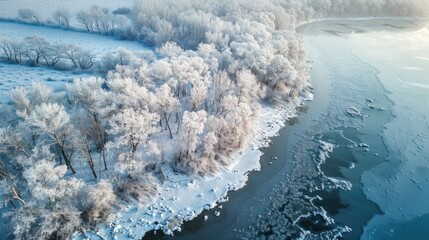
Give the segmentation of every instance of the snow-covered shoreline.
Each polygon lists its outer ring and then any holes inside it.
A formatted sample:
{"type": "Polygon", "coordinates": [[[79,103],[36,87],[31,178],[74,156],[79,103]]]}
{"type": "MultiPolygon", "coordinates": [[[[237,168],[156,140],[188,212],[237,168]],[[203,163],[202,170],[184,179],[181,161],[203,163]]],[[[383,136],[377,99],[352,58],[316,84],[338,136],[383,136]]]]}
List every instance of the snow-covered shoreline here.
{"type": "MultiPolygon", "coordinates": [[[[180,175],[170,170],[166,175],[166,180],[158,190],[158,195],[151,200],[144,209],[139,209],[137,201],[130,205],[124,211],[116,213],[110,225],[102,225],[97,232],[86,232],[85,236],[97,236],[103,239],[140,239],[150,230],[161,230],[168,234],[174,234],[174,230],[180,231],[180,227],[183,222],[193,219],[205,210],[211,209],[228,200],[228,192],[244,187],[247,181],[249,172],[261,170],[260,159],[262,153],[260,149],[269,145],[271,137],[277,136],[278,132],[284,127],[287,120],[296,116],[298,107],[302,106],[305,102],[313,99],[313,93],[306,92],[303,96],[282,106],[275,107],[268,105],[263,106],[259,119],[256,124],[254,135],[245,149],[236,151],[231,157],[233,161],[232,165],[219,171],[215,176],[201,177],[180,175]]],[[[84,234],[75,233],[73,239],[85,239],[84,234]]],[[[222,214],[221,210],[215,213],[222,214]]]]}

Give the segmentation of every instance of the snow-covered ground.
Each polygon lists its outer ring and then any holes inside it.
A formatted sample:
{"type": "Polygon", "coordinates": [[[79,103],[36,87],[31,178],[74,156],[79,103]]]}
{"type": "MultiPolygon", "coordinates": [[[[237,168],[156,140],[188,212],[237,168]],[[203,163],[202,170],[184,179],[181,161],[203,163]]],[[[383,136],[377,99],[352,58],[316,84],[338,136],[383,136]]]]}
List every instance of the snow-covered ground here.
{"type": "Polygon", "coordinates": [[[68,71],[60,71],[46,68],[42,67],[31,67],[20,65],[0,63],[0,102],[7,102],[9,99],[9,95],[10,90],[16,87],[21,86],[28,87],[32,84],[30,83],[38,81],[41,82],[55,89],[63,88],[66,82],[71,82],[74,78],[79,77],[86,77],[90,75],[86,74],[81,74],[75,73],[68,71]]]}
{"type": "Polygon", "coordinates": [[[52,44],[73,44],[87,50],[91,50],[91,52],[97,55],[101,55],[115,50],[120,47],[122,47],[134,52],[146,50],[150,50],[149,48],[141,43],[133,41],[121,41],[111,37],[98,34],[93,34],[46,27],[29,25],[17,23],[0,21],[0,36],[1,36],[7,39],[14,39],[21,40],[26,37],[39,36],[45,39],[52,44]]]}
{"type": "MultiPolygon", "coordinates": [[[[0,36],[9,39],[15,39],[21,42],[25,37],[39,36],[44,38],[51,44],[72,44],[89,51],[97,57],[101,57],[107,53],[112,52],[119,48],[125,48],[135,53],[139,53],[153,50],[138,42],[132,41],[123,41],[117,40],[112,37],[81,32],[69,31],[59,29],[40,26],[35,26],[17,23],[7,22],[0,21],[0,36]]],[[[77,77],[89,76],[86,74],[80,74],[67,71],[59,71],[43,67],[31,67],[13,64],[8,64],[0,63],[0,101],[6,101],[8,98],[8,92],[15,87],[20,86],[29,86],[32,81],[41,81],[50,86],[56,88],[64,86],[64,82],[69,82],[77,77]]]]}
{"type": "Polygon", "coordinates": [[[126,7],[131,8],[135,2],[135,0],[102,0],[104,1],[96,0],[0,0],[0,17],[9,19],[17,17],[17,14],[20,9],[25,8],[31,9],[38,13],[42,20],[45,21],[50,18],[52,18],[52,13],[60,8],[64,8],[68,10],[73,15],[80,10],[85,10],[89,8],[94,5],[101,7],[105,7],[111,9],[109,10],[114,10],[121,7],[126,7]]]}

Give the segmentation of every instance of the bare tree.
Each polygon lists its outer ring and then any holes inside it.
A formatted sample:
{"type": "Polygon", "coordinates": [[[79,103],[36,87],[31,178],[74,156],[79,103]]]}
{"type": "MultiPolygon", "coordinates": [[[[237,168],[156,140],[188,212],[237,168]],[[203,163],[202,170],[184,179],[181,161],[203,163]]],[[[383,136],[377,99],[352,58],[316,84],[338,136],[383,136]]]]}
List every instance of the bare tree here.
{"type": "Polygon", "coordinates": [[[62,48],[62,52],[64,55],[66,59],[70,60],[74,67],[77,68],[78,68],[78,64],[77,59],[79,54],[82,50],[81,48],[72,44],[65,44],[60,46],[62,48]]]}
{"type": "Polygon", "coordinates": [[[84,26],[87,31],[92,32],[94,31],[93,24],[93,20],[90,13],[87,12],[83,10],[82,10],[78,12],[76,16],[76,20],[83,26],[84,26]]]}
{"type": "MultiPolygon", "coordinates": [[[[90,146],[86,136],[80,136],[78,140],[80,145],[79,148],[84,158],[86,158],[90,168],[95,178],[98,178],[97,174],[95,170],[94,162],[92,156],[90,146]]],[[[84,127],[83,129],[81,122],[80,125],[80,129],[81,131],[85,131],[84,127]]]]}
{"type": "Polygon", "coordinates": [[[24,41],[25,41],[26,45],[25,54],[28,58],[32,64],[40,65],[40,59],[46,54],[44,53],[50,45],[48,41],[47,42],[44,38],[37,36],[33,36],[31,37],[26,37],[24,41]]]}
{"type": "Polygon", "coordinates": [[[84,70],[89,69],[94,65],[95,61],[95,55],[93,54],[88,50],[82,50],[84,51],[80,51],[77,55],[77,58],[75,59],[77,63],[79,68],[84,70]]]}
{"type": "Polygon", "coordinates": [[[67,10],[69,9],[62,8],[57,10],[53,13],[53,17],[54,19],[58,24],[59,26],[69,28],[70,26],[70,20],[71,16],[69,11],[67,10]]]}
{"type": "Polygon", "coordinates": [[[25,8],[23,9],[19,9],[18,14],[18,18],[22,19],[23,20],[28,21],[35,20],[37,24],[40,24],[39,18],[35,12],[36,11],[34,11],[30,9],[25,8]]]}
{"type": "Polygon", "coordinates": [[[42,54],[42,58],[44,59],[47,66],[55,67],[60,60],[62,59],[63,55],[62,50],[63,50],[60,46],[56,45],[52,46],[47,46],[43,49],[42,54]]]}
{"type": "Polygon", "coordinates": [[[62,45],[60,46],[61,50],[61,53],[65,56],[64,58],[68,59],[72,63],[75,68],[79,68],[85,70],[85,69],[89,69],[94,65],[95,61],[95,55],[91,52],[88,50],[84,50],[81,48],[77,46],[70,44],[65,44],[67,45],[62,45]]]}
{"type": "Polygon", "coordinates": [[[9,41],[5,39],[0,39],[0,49],[3,50],[4,54],[6,58],[6,60],[11,62],[13,59],[13,55],[12,50],[10,44],[11,44],[10,41],[9,41]]]}

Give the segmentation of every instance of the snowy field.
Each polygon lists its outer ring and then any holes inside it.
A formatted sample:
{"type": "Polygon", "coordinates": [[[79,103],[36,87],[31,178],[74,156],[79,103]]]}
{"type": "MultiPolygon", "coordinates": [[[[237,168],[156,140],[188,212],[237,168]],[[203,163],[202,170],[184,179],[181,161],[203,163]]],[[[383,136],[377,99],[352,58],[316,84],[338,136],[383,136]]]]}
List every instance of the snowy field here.
{"type": "Polygon", "coordinates": [[[31,85],[31,82],[42,82],[47,85],[55,89],[62,89],[66,82],[71,82],[74,78],[79,77],[86,77],[90,75],[86,74],[81,74],[65,71],[59,71],[46,68],[42,67],[31,67],[20,65],[8,64],[0,63],[0,102],[7,102],[9,99],[8,93],[14,88],[20,86],[27,87],[31,85]]]}
{"type": "Polygon", "coordinates": [[[111,9],[109,10],[114,10],[121,7],[126,7],[131,8],[136,0],[102,0],[104,1],[96,0],[0,0],[0,17],[5,18],[11,19],[16,17],[19,9],[26,8],[36,11],[41,17],[41,19],[45,21],[51,18],[53,12],[60,8],[64,8],[69,10],[73,14],[81,10],[85,10],[89,8],[94,5],[101,7],[105,7],[111,9]]]}
{"type": "Polygon", "coordinates": [[[21,40],[26,37],[39,36],[45,39],[52,44],[73,44],[86,50],[90,50],[97,55],[101,55],[115,50],[120,47],[122,47],[134,52],[146,50],[151,50],[140,43],[131,41],[121,41],[111,37],[98,34],[70,31],[59,29],[40,26],[35,26],[17,23],[6,22],[0,21],[0,36],[5,37],[8,39],[14,39],[21,40]]]}
{"type": "MultiPolygon", "coordinates": [[[[68,44],[72,44],[88,50],[98,58],[110,52],[114,52],[117,48],[125,48],[135,53],[139,53],[154,50],[144,46],[142,43],[130,41],[123,41],[117,40],[112,37],[81,32],[69,31],[53,28],[0,21],[0,36],[9,39],[15,39],[21,42],[25,37],[39,36],[43,38],[53,45],[68,44]]],[[[71,82],[75,77],[90,76],[87,74],[80,74],[67,71],[59,71],[43,67],[30,67],[21,65],[0,63],[0,101],[6,101],[8,98],[8,92],[15,87],[20,86],[28,86],[33,81],[41,81],[52,87],[56,88],[64,86],[64,82],[71,82]]]]}

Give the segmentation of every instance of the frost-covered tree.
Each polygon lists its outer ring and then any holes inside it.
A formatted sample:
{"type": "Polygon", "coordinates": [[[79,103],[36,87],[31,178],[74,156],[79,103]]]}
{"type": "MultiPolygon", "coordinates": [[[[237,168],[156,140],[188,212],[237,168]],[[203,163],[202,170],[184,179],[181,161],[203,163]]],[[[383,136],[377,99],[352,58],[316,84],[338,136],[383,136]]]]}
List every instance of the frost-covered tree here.
{"type": "Polygon", "coordinates": [[[32,9],[24,8],[18,10],[18,18],[25,21],[34,21],[38,24],[40,24],[40,20],[38,14],[34,11],[32,9]]]}
{"type": "Polygon", "coordinates": [[[59,68],[59,69],[78,68],[84,70],[92,68],[97,61],[94,54],[90,50],[85,50],[72,44],[52,44],[45,39],[39,36],[29,36],[22,40],[10,39],[5,38],[0,40],[0,57],[4,57],[7,61],[18,64],[25,63],[38,66],[44,66],[59,68]]]}
{"type": "Polygon", "coordinates": [[[18,155],[23,154],[29,157],[30,155],[29,151],[30,145],[26,140],[19,128],[18,129],[10,127],[2,128],[0,128],[0,153],[6,154],[10,154],[14,156],[18,155]]]}
{"type": "Polygon", "coordinates": [[[12,62],[14,61],[13,47],[13,43],[11,40],[3,38],[1,38],[0,41],[0,48],[3,52],[3,56],[5,57],[7,61],[12,62]]]}
{"type": "Polygon", "coordinates": [[[90,226],[95,227],[97,223],[103,222],[107,220],[110,216],[111,208],[115,201],[116,197],[111,183],[107,180],[101,180],[100,182],[87,188],[82,199],[83,211],[81,216],[84,221],[90,224],[90,226]]]}
{"type": "Polygon", "coordinates": [[[110,148],[114,148],[129,147],[130,153],[126,158],[126,164],[133,160],[139,147],[145,147],[152,146],[148,139],[150,135],[155,133],[159,130],[156,125],[159,120],[159,115],[155,113],[151,113],[145,110],[136,111],[131,108],[126,108],[121,111],[113,116],[110,121],[110,125],[111,127],[108,132],[115,136],[114,140],[109,143],[110,148]]]}
{"type": "Polygon", "coordinates": [[[206,81],[199,81],[193,83],[192,86],[190,93],[190,100],[191,110],[194,111],[200,108],[200,107],[204,102],[207,96],[208,90],[208,82],[206,81]]]}
{"type": "Polygon", "coordinates": [[[76,55],[75,62],[80,69],[84,70],[92,68],[93,65],[94,67],[95,61],[95,57],[96,57],[91,51],[87,50],[85,50],[78,52],[76,55]]]}
{"type": "MultiPolygon", "coordinates": [[[[101,153],[100,155],[103,159],[105,170],[107,170],[107,164],[105,154],[105,149],[107,141],[107,118],[113,110],[111,106],[112,102],[110,93],[103,89],[104,80],[101,78],[91,77],[83,79],[77,77],[72,84],[67,84],[67,87],[71,101],[84,110],[83,116],[78,116],[78,121],[82,135],[90,141],[95,143],[97,150],[101,153]]],[[[88,143],[85,139],[81,139],[81,147],[83,147],[83,151],[87,157],[87,159],[92,159],[88,143]]]]}
{"type": "Polygon", "coordinates": [[[120,47],[113,52],[109,52],[102,57],[101,62],[101,67],[103,71],[107,72],[115,69],[116,66],[119,65],[121,66],[128,65],[137,58],[136,57],[131,51],[130,51],[122,47],[120,47]]]}
{"type": "Polygon", "coordinates": [[[56,21],[59,26],[67,28],[70,28],[70,23],[71,15],[68,9],[63,8],[59,8],[61,9],[57,9],[53,14],[53,17],[55,21],[56,21]]]}
{"type": "Polygon", "coordinates": [[[90,68],[94,65],[95,57],[89,50],[85,50],[79,47],[72,44],[65,44],[58,47],[60,47],[65,59],[69,60],[73,66],[75,68],[79,68],[84,70],[90,68]]]}
{"type": "Polygon", "coordinates": [[[86,11],[82,10],[80,10],[76,15],[76,19],[86,30],[90,32],[94,31],[93,26],[93,20],[90,13],[86,11]]]}
{"type": "Polygon", "coordinates": [[[203,144],[203,149],[201,155],[200,160],[198,163],[198,167],[200,174],[214,173],[219,170],[218,169],[218,163],[217,161],[218,155],[216,147],[218,143],[218,139],[215,133],[213,132],[208,132],[204,139],[203,144]]]}
{"type": "Polygon", "coordinates": [[[194,98],[189,98],[190,103],[191,107],[195,108],[198,106],[191,106],[194,104],[200,104],[201,96],[202,95],[198,93],[204,92],[206,88],[209,84],[210,74],[209,67],[205,64],[203,59],[199,57],[191,57],[182,55],[176,58],[172,58],[170,62],[172,70],[172,74],[171,78],[177,82],[176,87],[176,91],[175,93],[178,98],[182,98],[186,97],[190,95],[190,91],[195,85],[197,89],[196,89],[194,94],[194,98]]]}
{"type": "Polygon", "coordinates": [[[63,158],[67,166],[72,172],[72,173],[76,173],[71,161],[71,158],[73,150],[72,141],[73,127],[70,123],[70,119],[69,115],[65,110],[63,106],[56,103],[43,103],[35,107],[33,111],[29,114],[24,116],[25,121],[28,126],[32,127],[33,131],[38,134],[42,137],[46,136],[48,143],[51,144],[58,149],[60,157],[63,158]]]}
{"type": "Polygon", "coordinates": [[[246,102],[252,102],[258,99],[262,96],[262,89],[255,75],[252,74],[251,71],[247,70],[243,70],[237,73],[237,87],[239,90],[239,97],[241,101],[246,102]]]}
{"type": "Polygon", "coordinates": [[[179,147],[179,154],[176,160],[176,164],[181,170],[186,171],[198,173],[199,171],[198,166],[199,156],[197,152],[201,139],[200,135],[204,132],[204,127],[207,120],[207,113],[203,110],[196,112],[192,112],[184,111],[183,118],[180,133],[180,138],[178,143],[179,147]]]}
{"type": "Polygon", "coordinates": [[[63,178],[67,170],[66,166],[55,166],[51,160],[41,159],[34,166],[25,170],[24,175],[31,192],[31,199],[22,207],[17,210],[13,213],[13,222],[15,222],[14,233],[15,237],[21,239],[64,239],[71,235],[81,224],[80,211],[77,209],[80,192],[84,186],[82,182],[74,178],[65,179],[63,178]]]}
{"type": "Polygon", "coordinates": [[[124,21],[123,16],[117,16],[111,13],[109,9],[105,8],[101,8],[95,5],[90,8],[91,9],[85,10],[80,10],[76,15],[76,19],[80,24],[83,27],[90,32],[94,32],[102,34],[111,34],[117,25],[124,27],[124,21]]]}
{"type": "Polygon", "coordinates": [[[145,87],[140,85],[134,80],[130,78],[123,78],[109,77],[107,83],[113,94],[112,99],[115,106],[118,111],[127,108],[131,108],[137,111],[140,109],[149,109],[149,107],[153,105],[154,101],[154,97],[152,93],[145,87]]]}
{"type": "Polygon", "coordinates": [[[168,130],[171,138],[174,138],[173,137],[169,121],[170,121],[171,114],[175,112],[177,113],[179,110],[180,104],[179,100],[175,98],[171,89],[167,84],[163,84],[157,91],[155,95],[156,96],[157,104],[157,108],[160,114],[161,117],[160,124],[163,119],[165,121],[166,127],[168,130]]]}
{"type": "Polygon", "coordinates": [[[183,51],[183,49],[174,42],[167,42],[163,44],[162,45],[162,46],[156,49],[156,52],[162,57],[174,57],[180,55],[183,51]]]}
{"type": "Polygon", "coordinates": [[[33,65],[39,65],[42,58],[45,54],[45,53],[50,46],[49,42],[45,39],[39,36],[33,36],[31,37],[26,37],[24,41],[25,41],[26,45],[25,54],[33,65]]]}
{"type": "Polygon", "coordinates": [[[227,95],[221,100],[220,109],[217,116],[211,116],[208,121],[208,128],[216,134],[218,140],[216,149],[219,153],[228,154],[236,150],[244,147],[252,135],[254,128],[254,124],[259,114],[259,110],[260,106],[256,103],[241,102],[237,96],[227,95]]]}
{"type": "Polygon", "coordinates": [[[12,102],[15,106],[17,113],[17,115],[22,117],[29,114],[33,111],[35,107],[43,103],[49,103],[60,102],[60,100],[64,95],[64,93],[56,92],[51,88],[40,82],[35,81],[31,83],[31,88],[29,89],[22,87],[17,87],[11,90],[10,95],[12,102]]]}
{"type": "Polygon", "coordinates": [[[0,158],[0,203],[2,207],[7,207],[5,206],[12,205],[16,209],[20,206],[27,204],[23,197],[17,185],[17,177],[10,171],[8,166],[8,162],[3,159],[5,158],[0,158]]]}

